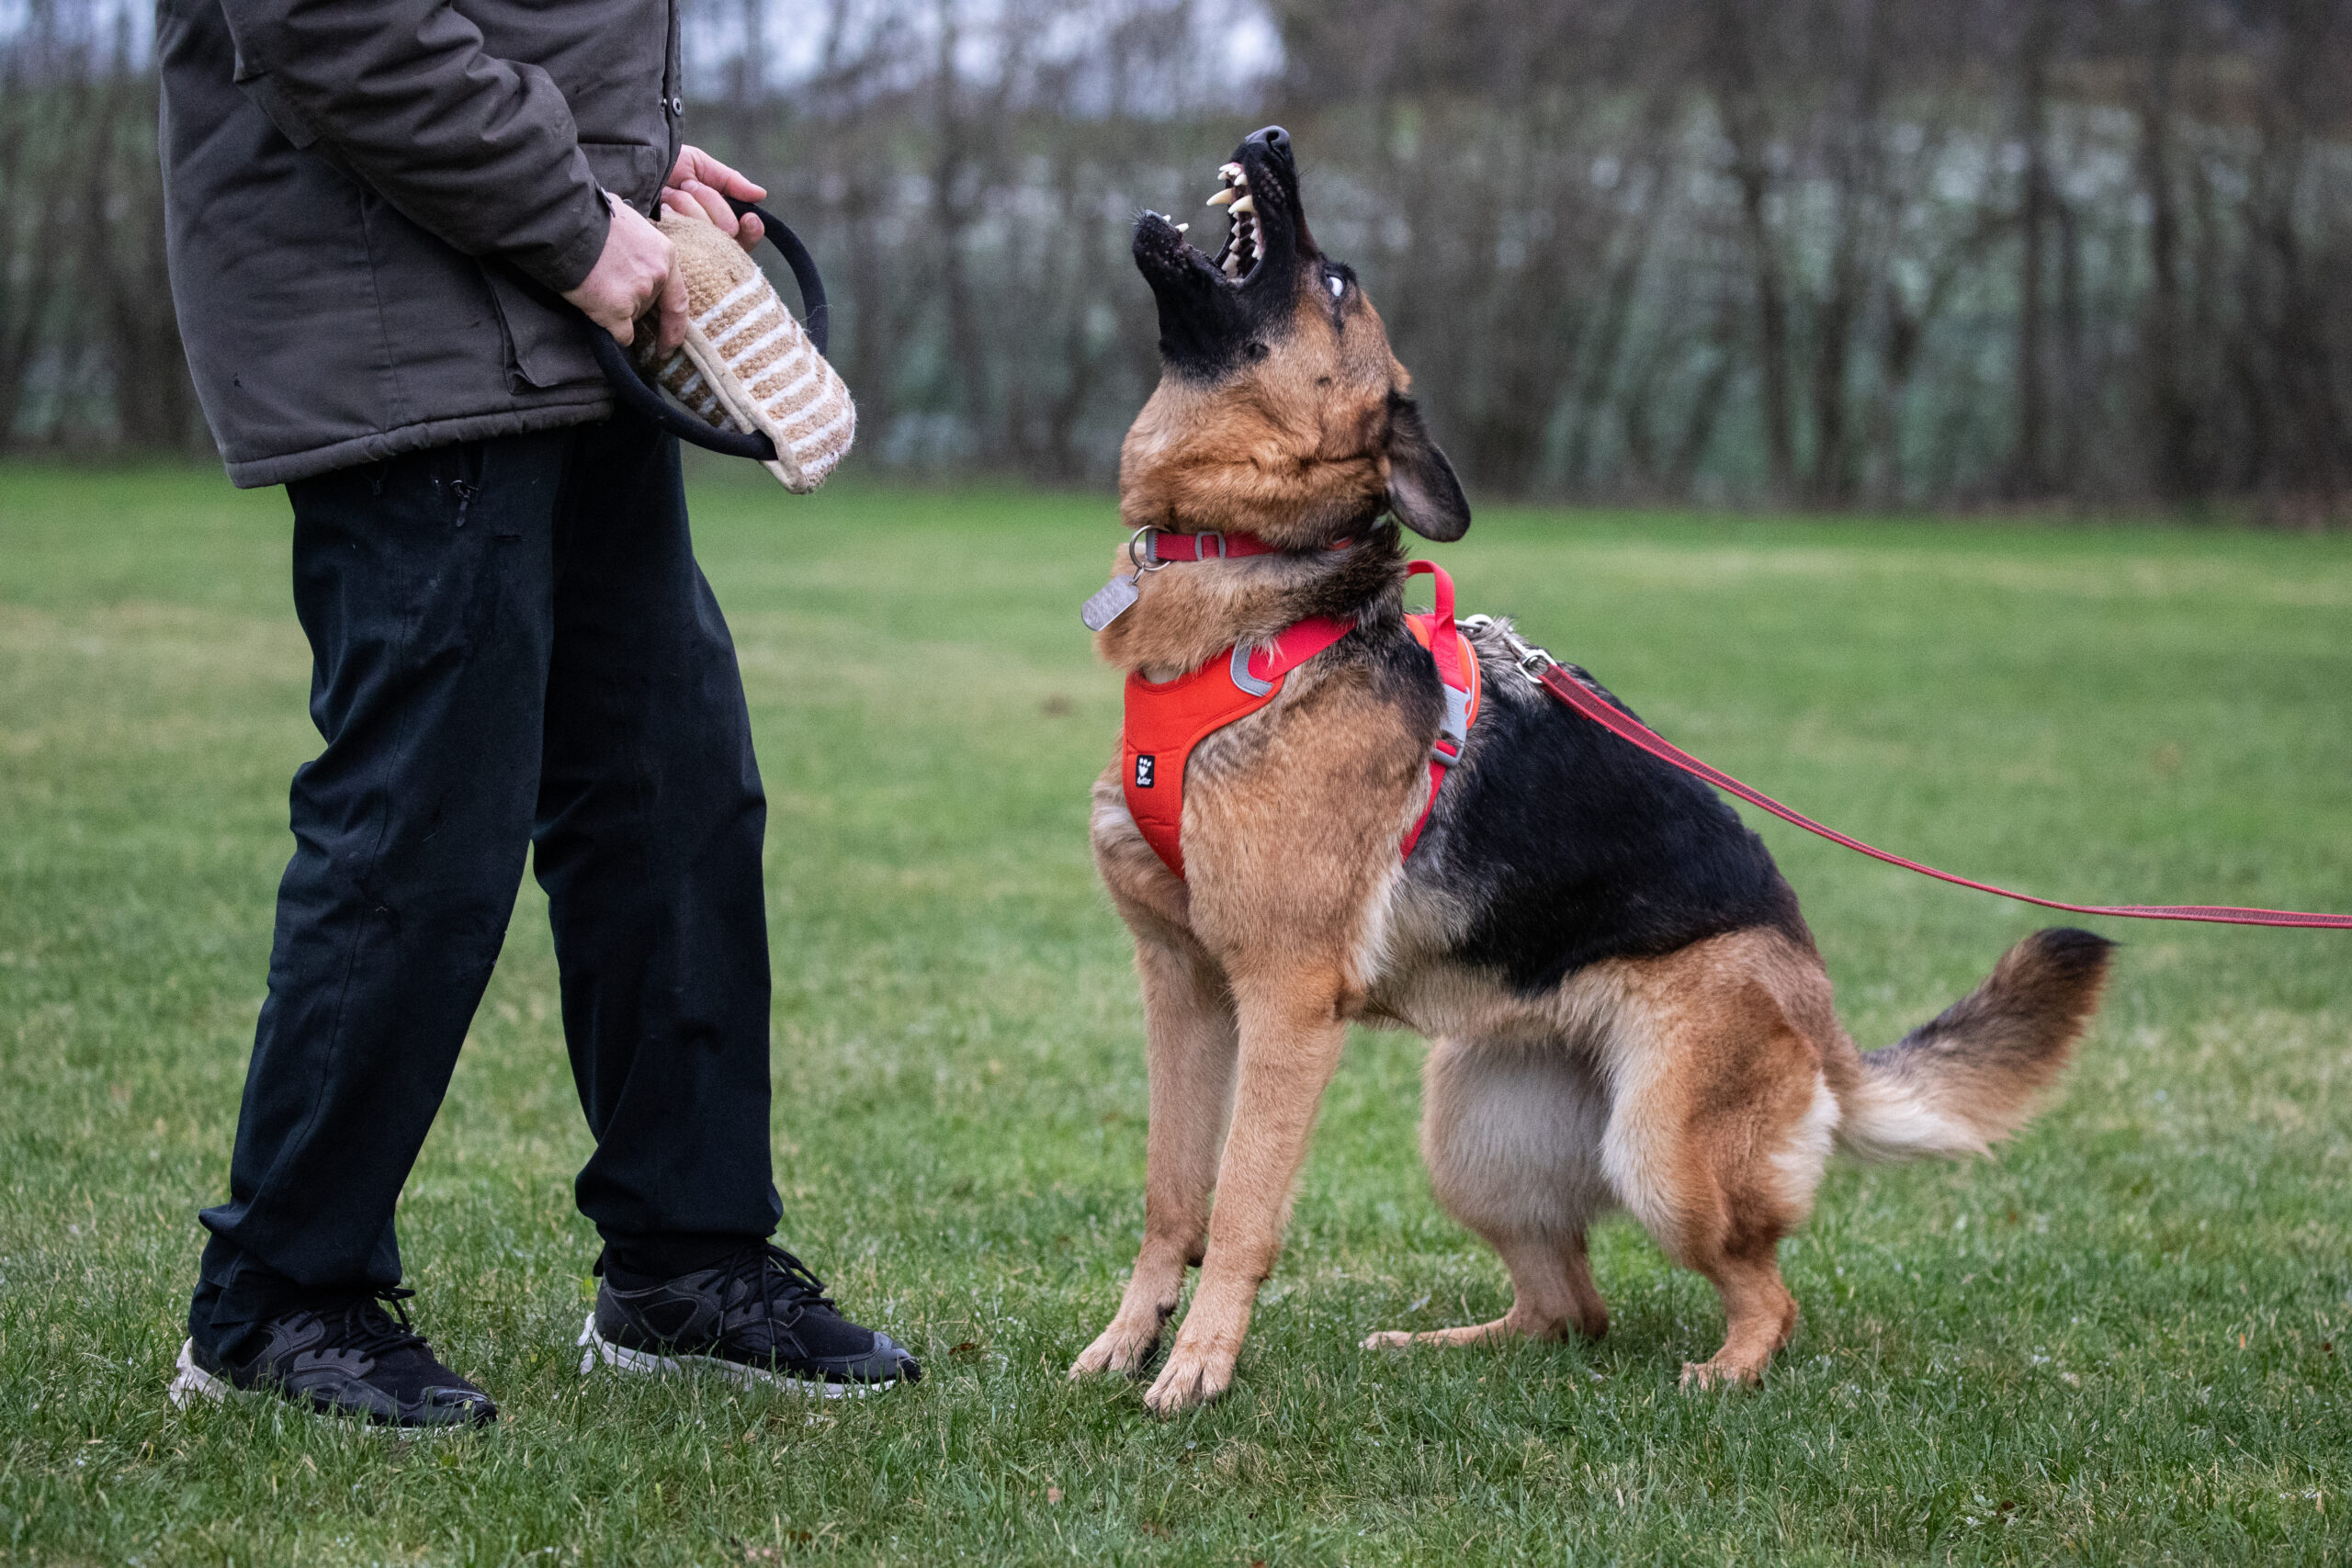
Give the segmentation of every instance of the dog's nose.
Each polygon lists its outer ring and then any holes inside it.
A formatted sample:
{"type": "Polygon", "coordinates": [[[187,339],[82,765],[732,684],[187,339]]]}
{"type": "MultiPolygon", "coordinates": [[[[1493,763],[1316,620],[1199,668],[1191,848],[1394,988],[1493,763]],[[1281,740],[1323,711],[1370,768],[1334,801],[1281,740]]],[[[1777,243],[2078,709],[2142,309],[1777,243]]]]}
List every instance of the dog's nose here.
{"type": "Polygon", "coordinates": [[[1264,128],[1247,138],[1245,144],[1260,146],[1287,164],[1293,160],[1290,137],[1284,129],[1277,125],[1264,128]]]}

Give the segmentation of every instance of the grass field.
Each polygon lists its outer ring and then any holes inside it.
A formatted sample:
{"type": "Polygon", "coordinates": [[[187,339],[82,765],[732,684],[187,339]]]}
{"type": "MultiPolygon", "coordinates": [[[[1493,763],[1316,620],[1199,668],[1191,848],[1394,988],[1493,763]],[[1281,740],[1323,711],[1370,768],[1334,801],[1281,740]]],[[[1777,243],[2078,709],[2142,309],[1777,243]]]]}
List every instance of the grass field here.
{"type": "MultiPolygon", "coordinates": [[[[854,1406],[579,1376],[574,1349],[595,1243],[568,1198],[587,1143],[564,1066],[540,896],[527,883],[499,972],[401,1211],[421,1325],[505,1407],[500,1430],[431,1446],[377,1440],[248,1403],[177,1414],[163,1400],[206,1203],[219,1195],[266,951],[289,772],[310,752],[306,654],[288,605],[285,502],[198,473],[94,474],[0,468],[0,1562],[16,1563],[1039,1562],[2346,1562],[2352,1541],[2352,938],[2122,923],[2119,979],[2076,1071],[2048,1113],[1991,1163],[1833,1170],[1812,1228],[1783,1249],[1804,1322],[1760,1393],[1688,1397],[1675,1374],[1716,1343],[1713,1294],[1622,1223],[1595,1236],[1595,1266],[1615,1325],[1604,1344],[1367,1357],[1364,1332],[1492,1316],[1507,1299],[1500,1269],[1433,1206],[1414,1152],[1419,1042],[1360,1033],[1329,1097],[1283,1258],[1227,1401],[1167,1425],[1145,1417],[1133,1385],[1068,1385],[1061,1372],[1110,1314],[1137,1235],[1146,1104],[1138,1018],[1123,932],[1093,884],[1083,835],[1086,788],[1114,739],[1119,699],[1074,619],[1117,536],[1106,501],[1006,492],[842,490],[805,502],[729,477],[701,481],[695,510],[704,560],[735,627],[770,791],[777,1161],[788,1243],[927,1359],[924,1384],[854,1406]]],[[[1945,865],[2065,897],[2352,908],[2352,542],[2196,533],[1492,512],[1444,559],[1469,610],[1510,611],[1698,753],[1839,826],[1945,865]]],[[[1885,1043],[1972,986],[2036,912],[1883,868],[1766,821],[1864,1043],[1885,1043]]]]}

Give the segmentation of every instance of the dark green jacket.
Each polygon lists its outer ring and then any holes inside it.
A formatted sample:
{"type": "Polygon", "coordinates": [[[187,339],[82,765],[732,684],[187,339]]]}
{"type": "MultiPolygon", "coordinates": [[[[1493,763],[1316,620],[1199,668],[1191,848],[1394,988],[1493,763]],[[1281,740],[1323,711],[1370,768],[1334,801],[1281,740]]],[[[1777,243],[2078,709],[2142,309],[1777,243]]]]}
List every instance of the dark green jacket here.
{"type": "Polygon", "coordinates": [[[161,0],[157,39],[163,86],[161,134],[172,289],[195,385],[233,482],[243,487],[278,483],[430,446],[592,421],[611,411],[576,316],[543,302],[505,270],[508,263],[556,292],[578,285],[599,254],[609,221],[599,186],[650,214],[678,147],[678,0],[161,0]]]}

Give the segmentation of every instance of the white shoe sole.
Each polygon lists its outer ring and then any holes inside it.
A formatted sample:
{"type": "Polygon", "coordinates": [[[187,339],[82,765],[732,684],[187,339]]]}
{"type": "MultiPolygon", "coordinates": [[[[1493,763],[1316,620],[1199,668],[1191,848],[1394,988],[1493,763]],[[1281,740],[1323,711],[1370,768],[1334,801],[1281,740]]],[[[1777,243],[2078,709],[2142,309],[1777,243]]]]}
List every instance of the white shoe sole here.
{"type": "Polygon", "coordinates": [[[804,1378],[711,1357],[686,1355],[669,1357],[632,1349],[614,1344],[597,1331],[592,1311],[576,1343],[583,1349],[580,1371],[584,1376],[601,1364],[628,1373],[649,1375],[707,1372],[745,1388],[775,1387],[827,1399],[854,1398],[891,1389],[898,1380],[862,1383],[841,1383],[804,1378]]]}
{"type": "Polygon", "coordinates": [[[192,1401],[199,1398],[215,1402],[223,1401],[233,1386],[204,1371],[193,1359],[193,1347],[191,1338],[185,1341],[175,1363],[175,1374],[167,1389],[167,1396],[174,1405],[185,1409],[192,1401]]]}
{"type": "MultiPolygon", "coordinates": [[[[231,1395],[242,1392],[226,1380],[207,1372],[194,1362],[192,1338],[185,1341],[175,1363],[175,1375],[165,1392],[174,1406],[184,1409],[198,1399],[221,1404],[231,1395]]],[[[468,1426],[406,1426],[368,1420],[361,1416],[337,1414],[313,1408],[305,1412],[314,1420],[369,1435],[389,1435],[411,1438],[473,1430],[468,1426]]]]}

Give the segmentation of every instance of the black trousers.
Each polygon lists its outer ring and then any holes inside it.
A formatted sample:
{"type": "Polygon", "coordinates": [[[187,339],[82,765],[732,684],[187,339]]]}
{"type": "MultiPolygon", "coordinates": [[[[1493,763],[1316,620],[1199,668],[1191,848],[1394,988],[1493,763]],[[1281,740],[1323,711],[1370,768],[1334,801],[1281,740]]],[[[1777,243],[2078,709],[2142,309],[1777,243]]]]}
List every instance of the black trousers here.
{"type": "Polygon", "coordinates": [[[676,1273],[775,1229],[780,1214],[769,1155],[769,976],[761,863],[765,810],[732,641],[692,552],[674,440],[625,415],[606,423],[446,447],[291,484],[295,603],[314,655],[311,711],[326,748],[296,773],[290,799],[296,850],[280,886],[269,978],[240,1113],[227,1202],[199,1216],[210,1233],[190,1314],[190,1333],[222,1352],[261,1319],[310,1292],[390,1286],[401,1277],[393,1205],[438,1108],[513,912],[526,846],[549,900],[571,1066],[597,1149],[577,1179],[576,1198],[616,1263],[640,1273],[676,1273]]]}

